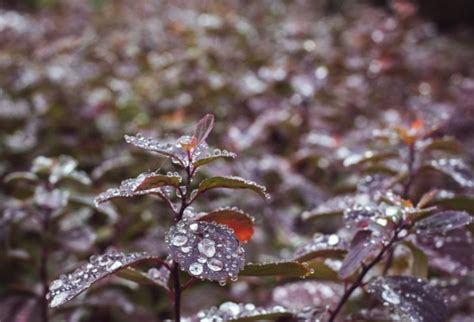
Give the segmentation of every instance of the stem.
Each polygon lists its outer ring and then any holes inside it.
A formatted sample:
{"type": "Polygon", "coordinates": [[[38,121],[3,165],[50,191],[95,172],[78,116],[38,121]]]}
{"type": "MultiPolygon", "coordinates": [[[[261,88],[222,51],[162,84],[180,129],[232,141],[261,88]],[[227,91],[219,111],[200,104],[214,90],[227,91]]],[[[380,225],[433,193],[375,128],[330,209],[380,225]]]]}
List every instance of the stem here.
{"type": "Polygon", "coordinates": [[[367,273],[378,263],[382,260],[388,250],[392,249],[392,246],[397,239],[398,238],[398,234],[400,230],[396,229],[392,238],[387,245],[382,248],[378,254],[368,265],[364,266],[360,274],[354,283],[345,291],[338,304],[335,310],[331,314],[330,318],[327,322],[334,322],[336,317],[341,310],[344,305],[350,297],[355,290],[363,284],[363,281],[367,273]]]}
{"type": "Polygon", "coordinates": [[[408,170],[408,177],[403,188],[403,192],[402,196],[405,200],[409,198],[410,189],[413,183],[414,179],[414,172],[415,152],[415,143],[410,143],[408,147],[408,158],[407,162],[408,170]]]}
{"type": "Polygon", "coordinates": [[[49,287],[48,280],[48,271],[47,266],[49,258],[49,251],[47,243],[46,236],[49,230],[49,212],[45,211],[43,214],[42,226],[41,247],[40,263],[39,270],[39,274],[42,286],[41,303],[41,320],[44,322],[49,322],[48,308],[48,304],[47,295],[49,287]]]}
{"type": "Polygon", "coordinates": [[[175,262],[173,266],[172,277],[173,275],[174,296],[174,310],[175,320],[176,322],[180,322],[181,321],[180,317],[181,301],[181,288],[179,274],[179,264],[175,262]]]}
{"type": "MultiPolygon", "coordinates": [[[[180,268],[178,263],[174,262],[172,270],[174,295],[174,313],[176,322],[180,322],[181,299],[181,294],[184,289],[181,285],[180,280],[179,272],[180,268]]],[[[176,213],[175,220],[177,222],[181,220],[183,216],[185,209],[192,203],[188,201],[190,192],[191,180],[194,174],[194,168],[193,170],[189,164],[186,169],[186,179],[185,192],[184,194],[180,188],[181,200],[181,205],[180,209],[178,213],[176,213]]],[[[191,157],[192,156],[188,155],[189,163],[191,165],[191,157]]]]}

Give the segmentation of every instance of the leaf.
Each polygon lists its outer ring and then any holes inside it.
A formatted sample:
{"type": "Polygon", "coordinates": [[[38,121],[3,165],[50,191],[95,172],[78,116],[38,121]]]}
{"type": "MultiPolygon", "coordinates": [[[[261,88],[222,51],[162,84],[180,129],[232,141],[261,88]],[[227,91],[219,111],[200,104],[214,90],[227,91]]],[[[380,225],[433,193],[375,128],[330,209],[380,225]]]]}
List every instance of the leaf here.
{"type": "Polygon", "coordinates": [[[208,114],[202,118],[198,123],[195,129],[193,136],[197,138],[197,144],[199,145],[200,143],[205,141],[212,130],[214,126],[214,115],[210,114],[208,114]]]}
{"type": "Polygon", "coordinates": [[[306,262],[318,257],[324,257],[337,256],[343,254],[347,252],[347,246],[344,240],[340,238],[335,234],[327,235],[319,234],[315,234],[313,238],[310,242],[299,247],[295,252],[294,256],[294,260],[300,262],[306,262]]]}
{"type": "Polygon", "coordinates": [[[462,159],[446,159],[432,160],[427,166],[439,171],[447,175],[457,182],[460,186],[468,188],[474,188],[474,173],[466,163],[462,159]]]}
{"type": "Polygon", "coordinates": [[[312,273],[306,277],[309,279],[321,280],[334,281],[339,281],[338,272],[337,274],[336,270],[327,265],[327,262],[329,262],[333,260],[329,258],[324,261],[319,260],[315,260],[308,263],[308,268],[309,268],[311,272],[312,273]]]}
{"type": "Polygon", "coordinates": [[[130,267],[119,271],[115,275],[120,277],[139,284],[144,285],[159,286],[164,288],[165,290],[169,290],[168,285],[168,280],[170,275],[170,271],[164,266],[161,266],[159,269],[154,267],[149,269],[147,273],[140,272],[130,267]]]}
{"type": "MultiPolygon", "coordinates": [[[[295,317],[295,314],[281,306],[278,305],[267,308],[261,308],[249,303],[244,303],[224,302],[218,307],[213,307],[210,309],[200,311],[197,315],[196,321],[236,321],[242,322],[251,321],[275,321],[281,318],[290,318],[295,317]]],[[[193,318],[192,321],[195,321],[193,318]]]]}
{"type": "Polygon", "coordinates": [[[98,205],[109,200],[122,197],[132,197],[150,194],[156,195],[163,197],[163,193],[160,187],[163,186],[179,185],[181,177],[177,175],[164,176],[153,173],[141,173],[138,177],[122,181],[118,188],[111,188],[102,193],[95,198],[95,204],[98,205]],[[149,187],[154,187],[152,188],[146,189],[149,187]]]}
{"type": "Polygon", "coordinates": [[[426,234],[446,233],[451,230],[462,227],[471,223],[472,219],[468,213],[460,211],[443,211],[430,216],[423,219],[417,222],[415,226],[417,233],[426,234]]]}
{"type": "Polygon", "coordinates": [[[272,292],[272,298],[274,303],[299,311],[303,310],[307,307],[320,307],[329,306],[335,307],[343,293],[343,286],[339,283],[323,281],[306,280],[288,283],[275,287],[272,292]]]}
{"type": "Polygon", "coordinates": [[[137,134],[136,136],[125,135],[125,141],[128,143],[151,152],[154,152],[163,156],[170,158],[180,159],[175,153],[174,145],[169,143],[161,143],[150,137],[145,137],[141,134],[137,134]]]}
{"type": "Polygon", "coordinates": [[[135,179],[137,184],[133,191],[141,191],[145,190],[154,189],[163,186],[171,186],[178,187],[182,179],[177,173],[175,174],[170,173],[166,175],[155,173],[142,173],[135,179]]]}
{"type": "Polygon", "coordinates": [[[423,251],[413,244],[414,243],[408,242],[403,243],[409,248],[412,254],[412,272],[413,276],[424,278],[427,278],[428,274],[428,258],[423,251]]]}
{"type": "Polygon", "coordinates": [[[180,221],[175,226],[171,227],[166,237],[166,241],[169,246],[171,259],[180,264],[181,269],[185,271],[194,277],[214,281],[224,282],[229,278],[236,278],[240,270],[244,268],[245,253],[234,233],[226,226],[210,222],[194,222],[180,221]]]}
{"type": "Polygon", "coordinates": [[[65,275],[51,283],[49,287],[49,292],[47,297],[51,308],[60,306],[71,300],[100,280],[130,266],[138,264],[147,261],[153,261],[157,258],[145,253],[132,253],[128,254],[112,251],[99,256],[93,256],[89,263],[83,265],[77,269],[72,273],[65,275]]]}
{"type": "Polygon", "coordinates": [[[247,189],[251,190],[255,192],[264,198],[268,200],[269,196],[266,192],[266,188],[263,186],[251,181],[244,179],[240,177],[229,177],[218,176],[205,179],[199,184],[198,188],[198,192],[202,193],[208,190],[215,188],[243,189],[247,189]]]}
{"type": "Polygon", "coordinates": [[[343,261],[340,269],[338,274],[340,278],[345,279],[349,278],[353,273],[359,269],[364,261],[368,258],[374,255],[379,249],[382,246],[372,238],[372,232],[365,230],[361,230],[363,231],[358,231],[354,237],[349,250],[346,256],[343,261]]]}
{"type": "Polygon", "coordinates": [[[194,168],[198,168],[205,165],[221,159],[226,160],[228,160],[235,159],[237,155],[235,153],[226,151],[226,150],[223,151],[216,149],[212,152],[215,154],[211,154],[202,158],[199,158],[195,160],[192,164],[194,168]]]}
{"type": "Polygon", "coordinates": [[[454,210],[462,210],[466,211],[470,213],[474,213],[474,197],[467,195],[455,195],[452,193],[447,191],[443,191],[438,194],[442,196],[437,196],[435,200],[432,201],[430,205],[438,206],[442,206],[454,210]]]}
{"type": "Polygon", "coordinates": [[[423,150],[428,151],[438,150],[441,151],[453,153],[460,153],[462,150],[462,145],[459,141],[452,137],[442,137],[444,138],[439,138],[435,139],[431,138],[424,141],[423,140],[422,146],[423,144],[423,150]]]}
{"type": "Polygon", "coordinates": [[[305,264],[293,261],[283,261],[279,262],[257,263],[258,264],[250,263],[245,265],[244,269],[240,272],[239,276],[271,276],[294,277],[303,277],[307,276],[311,273],[311,269],[305,264]]]}
{"type": "Polygon", "coordinates": [[[470,231],[460,228],[447,232],[446,234],[424,235],[416,235],[416,246],[422,250],[428,257],[430,267],[432,267],[443,272],[456,275],[464,275],[468,272],[474,269],[474,256],[472,256],[472,251],[474,248],[474,240],[470,231]]]}
{"type": "Polygon", "coordinates": [[[235,234],[239,241],[243,243],[251,239],[254,233],[254,227],[253,218],[249,215],[241,210],[237,208],[221,208],[216,210],[199,217],[195,220],[200,221],[215,222],[226,226],[233,230],[235,234]]]}
{"type": "Polygon", "coordinates": [[[439,191],[435,189],[436,190],[432,190],[422,195],[422,196],[417,204],[417,206],[416,207],[420,209],[423,208],[424,208],[435,198],[439,191]]]}
{"type": "Polygon", "coordinates": [[[316,207],[312,210],[303,212],[302,217],[303,220],[315,220],[338,216],[342,215],[347,208],[351,207],[355,204],[364,204],[368,203],[371,199],[370,195],[366,193],[357,193],[359,194],[354,194],[337,196],[333,198],[329,199],[316,207]]]}
{"type": "Polygon", "coordinates": [[[32,182],[36,182],[38,180],[38,176],[34,173],[28,172],[18,171],[20,172],[14,172],[10,173],[4,177],[3,182],[7,184],[18,180],[23,180],[32,182]]]}
{"type": "Polygon", "coordinates": [[[360,165],[369,162],[375,162],[392,158],[393,158],[399,155],[398,154],[393,152],[383,152],[365,151],[364,153],[360,154],[351,154],[343,160],[343,163],[344,167],[348,167],[360,165]]]}
{"type": "Polygon", "coordinates": [[[383,277],[378,277],[371,280],[368,286],[368,290],[380,301],[399,313],[406,320],[424,322],[446,322],[448,315],[447,309],[443,298],[434,287],[430,286],[427,282],[419,278],[407,276],[387,276],[383,277]]]}

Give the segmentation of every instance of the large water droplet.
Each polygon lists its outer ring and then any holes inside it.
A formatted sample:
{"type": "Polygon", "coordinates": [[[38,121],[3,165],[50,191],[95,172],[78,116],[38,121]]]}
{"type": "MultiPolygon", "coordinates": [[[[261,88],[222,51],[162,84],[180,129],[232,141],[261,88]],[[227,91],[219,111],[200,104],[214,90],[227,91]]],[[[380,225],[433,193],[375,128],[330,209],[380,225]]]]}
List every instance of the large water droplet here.
{"type": "Polygon", "coordinates": [[[193,275],[197,276],[201,274],[203,272],[203,268],[202,264],[198,263],[192,263],[189,268],[189,272],[193,275]]]}
{"type": "Polygon", "coordinates": [[[221,271],[223,269],[224,265],[220,260],[213,258],[212,260],[211,258],[207,264],[208,268],[214,271],[221,271]]]}
{"type": "Polygon", "coordinates": [[[205,238],[198,244],[198,249],[200,252],[208,257],[211,257],[215,255],[216,251],[215,244],[212,240],[205,238]]]}
{"type": "Polygon", "coordinates": [[[176,234],[172,239],[172,245],[179,247],[185,245],[187,243],[188,239],[185,235],[176,234]]]}

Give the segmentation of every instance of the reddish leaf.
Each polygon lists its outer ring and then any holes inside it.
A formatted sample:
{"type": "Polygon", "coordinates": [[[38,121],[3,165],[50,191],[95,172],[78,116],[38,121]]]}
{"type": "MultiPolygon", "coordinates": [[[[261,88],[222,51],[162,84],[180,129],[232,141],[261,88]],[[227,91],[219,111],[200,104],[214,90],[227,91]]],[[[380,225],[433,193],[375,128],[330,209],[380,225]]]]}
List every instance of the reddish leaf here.
{"type": "Polygon", "coordinates": [[[195,130],[193,135],[197,140],[197,145],[201,144],[200,143],[205,141],[212,130],[214,125],[214,117],[212,114],[208,114],[202,118],[198,123],[195,130]]]}
{"type": "Polygon", "coordinates": [[[373,256],[376,251],[381,247],[380,243],[376,242],[372,237],[372,232],[365,230],[364,231],[360,231],[355,235],[350,247],[349,251],[344,260],[339,271],[339,276],[343,279],[350,277],[361,265],[366,258],[373,256]]]}
{"type": "Polygon", "coordinates": [[[237,237],[241,242],[245,242],[251,239],[254,233],[254,227],[253,218],[249,215],[241,210],[236,208],[221,208],[206,214],[205,214],[197,219],[199,221],[215,222],[227,226],[232,229],[237,237]]]}

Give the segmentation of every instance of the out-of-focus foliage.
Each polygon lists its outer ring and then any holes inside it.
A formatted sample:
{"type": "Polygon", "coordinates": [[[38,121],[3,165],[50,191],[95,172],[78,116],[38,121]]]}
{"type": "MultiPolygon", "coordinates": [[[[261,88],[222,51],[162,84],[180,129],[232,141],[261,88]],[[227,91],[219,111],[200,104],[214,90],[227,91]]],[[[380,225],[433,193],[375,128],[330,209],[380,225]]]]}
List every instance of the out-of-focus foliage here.
{"type": "MultiPolygon", "coordinates": [[[[239,190],[208,190],[194,206],[197,214],[236,204],[240,217],[236,224],[248,228],[248,214],[255,218],[255,225],[242,233],[241,240],[253,239],[245,245],[248,260],[257,263],[301,260],[300,269],[311,272],[303,283],[290,273],[280,279],[244,277],[224,287],[206,282],[190,287],[184,297],[183,312],[187,315],[227,302],[202,314],[240,317],[243,311],[256,308],[235,303],[253,303],[283,317],[293,314],[291,297],[303,299],[305,306],[334,306],[341,293],[340,268],[344,265],[342,277],[350,280],[365,258],[347,256],[356,245],[352,238],[364,224],[364,235],[388,232],[378,225],[388,218],[356,212],[360,204],[384,212],[388,203],[377,192],[393,189],[403,195],[408,144],[415,142],[419,155],[414,165],[418,173],[405,198],[418,202],[426,192],[436,189],[422,207],[396,204],[423,228],[437,220],[420,209],[432,206],[474,213],[472,161],[474,156],[474,51],[469,34],[441,34],[432,23],[419,17],[410,1],[393,1],[390,10],[356,1],[338,1],[335,9],[325,1],[150,1],[144,0],[90,1],[45,1],[36,12],[0,9],[0,192],[0,308],[0,321],[15,316],[38,317],[35,297],[42,295],[38,274],[41,255],[40,238],[47,241],[49,252],[49,282],[63,272],[72,272],[94,254],[103,254],[113,246],[128,253],[145,251],[151,256],[164,258],[168,251],[164,238],[172,219],[164,202],[139,197],[130,202],[119,200],[102,208],[93,208],[92,197],[130,177],[160,168],[162,173],[176,170],[165,160],[129,147],[122,137],[139,133],[173,142],[207,112],[216,114],[216,126],[207,143],[234,152],[240,157],[231,163],[232,152],[216,149],[211,152],[220,160],[210,163],[201,158],[203,175],[241,176],[265,185],[272,197],[269,201],[239,190]],[[43,202],[59,201],[67,193],[67,202],[56,215],[49,235],[44,236],[24,207],[46,193],[56,193],[43,202]],[[39,175],[30,167],[40,155],[51,157],[50,176],[39,175]],[[64,234],[80,226],[94,242],[85,245],[82,232],[64,234]],[[69,178],[68,162],[81,170],[69,178]],[[90,174],[90,186],[81,185],[87,180],[81,171],[90,174]]],[[[414,236],[394,253],[393,273],[428,277],[431,285],[448,298],[448,314],[453,322],[472,316],[472,256],[472,225],[437,236],[414,236]]],[[[153,286],[163,273],[152,267],[145,277],[129,268],[123,276],[151,284],[143,287],[113,276],[105,286],[99,280],[85,297],[78,296],[70,305],[52,312],[53,319],[69,318],[76,321],[158,321],[173,316],[164,291],[153,286]]],[[[359,307],[362,294],[347,306],[347,313],[368,319],[389,314],[384,306],[359,307]]],[[[466,213],[455,212],[463,225],[469,222],[466,213]]],[[[361,255],[370,257],[379,245],[361,255]]],[[[308,316],[323,315],[328,312],[310,312],[308,316]]],[[[373,289],[374,294],[382,296],[383,290],[373,289]]]]}

